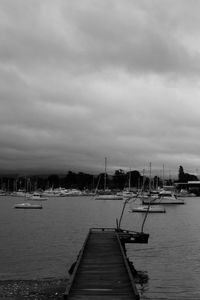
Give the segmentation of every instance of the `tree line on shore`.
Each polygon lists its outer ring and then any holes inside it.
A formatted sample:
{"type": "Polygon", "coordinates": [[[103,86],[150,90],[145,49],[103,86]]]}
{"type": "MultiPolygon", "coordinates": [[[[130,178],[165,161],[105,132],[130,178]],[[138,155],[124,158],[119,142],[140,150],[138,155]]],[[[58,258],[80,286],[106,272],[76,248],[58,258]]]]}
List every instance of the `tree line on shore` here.
{"type": "MultiPolygon", "coordinates": [[[[16,176],[18,175],[10,176],[0,175],[1,185],[1,189],[8,191],[15,191],[21,189],[26,189],[27,191],[31,191],[40,189],[44,190],[50,188],[58,188],[60,187],[68,189],[75,188],[81,190],[95,190],[98,186],[98,189],[105,189],[105,181],[106,183],[106,188],[114,190],[121,190],[125,188],[139,189],[141,188],[148,189],[151,183],[152,188],[162,187],[164,185],[173,185],[174,181],[170,178],[164,180],[158,176],[154,176],[153,178],[149,178],[148,176],[142,175],[137,170],[126,172],[120,168],[112,175],[101,173],[98,175],[93,175],[82,172],[77,173],[70,171],[65,175],[51,174],[52,175],[16,176]]],[[[183,166],[180,166],[179,169],[177,182],[197,181],[199,179],[195,176],[184,172],[183,166]]]]}

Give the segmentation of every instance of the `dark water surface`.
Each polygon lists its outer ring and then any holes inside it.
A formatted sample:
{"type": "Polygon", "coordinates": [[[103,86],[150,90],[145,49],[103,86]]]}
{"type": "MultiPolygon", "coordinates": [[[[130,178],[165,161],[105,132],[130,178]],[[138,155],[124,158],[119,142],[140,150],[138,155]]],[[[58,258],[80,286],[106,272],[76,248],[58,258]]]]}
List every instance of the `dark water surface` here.
{"type": "MultiPolygon", "coordinates": [[[[75,260],[90,227],[115,227],[116,220],[120,215],[123,203],[122,201],[96,201],[91,197],[72,197],[51,198],[43,203],[44,208],[40,210],[18,210],[13,208],[14,204],[22,202],[24,198],[0,197],[0,278],[2,282],[8,280],[36,280],[68,278],[68,269],[75,260]]],[[[139,288],[142,300],[151,299],[162,300],[200,299],[200,198],[185,198],[186,205],[166,206],[167,214],[150,214],[144,227],[146,232],[150,233],[149,244],[143,245],[131,244],[127,246],[129,256],[137,270],[146,271],[149,278],[148,283],[139,288]]],[[[121,224],[123,228],[134,230],[140,230],[143,218],[143,214],[129,213],[128,205],[121,224]]]]}

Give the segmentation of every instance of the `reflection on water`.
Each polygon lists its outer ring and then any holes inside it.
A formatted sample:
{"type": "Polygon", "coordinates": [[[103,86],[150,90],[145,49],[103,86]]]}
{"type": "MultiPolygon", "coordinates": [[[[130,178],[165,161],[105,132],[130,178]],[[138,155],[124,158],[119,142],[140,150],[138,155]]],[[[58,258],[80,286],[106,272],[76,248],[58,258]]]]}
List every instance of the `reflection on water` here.
{"type": "MultiPolygon", "coordinates": [[[[17,279],[68,278],[68,270],[78,254],[89,228],[94,227],[115,227],[116,220],[120,215],[122,207],[122,201],[96,201],[92,198],[87,197],[61,198],[51,198],[43,204],[44,210],[17,210],[13,209],[14,204],[19,203],[21,199],[12,197],[0,197],[0,280],[17,279]]],[[[174,299],[200,299],[200,286],[199,282],[200,272],[199,264],[200,258],[200,223],[199,219],[200,211],[200,198],[188,198],[185,205],[166,207],[167,214],[150,214],[145,225],[145,232],[150,233],[149,244],[140,245],[134,244],[127,245],[127,254],[133,262],[136,269],[147,272],[149,279],[147,283],[139,287],[142,299],[164,299],[169,300],[174,299]]],[[[140,230],[144,214],[129,213],[127,208],[121,224],[123,228],[135,230],[140,230]]]]}

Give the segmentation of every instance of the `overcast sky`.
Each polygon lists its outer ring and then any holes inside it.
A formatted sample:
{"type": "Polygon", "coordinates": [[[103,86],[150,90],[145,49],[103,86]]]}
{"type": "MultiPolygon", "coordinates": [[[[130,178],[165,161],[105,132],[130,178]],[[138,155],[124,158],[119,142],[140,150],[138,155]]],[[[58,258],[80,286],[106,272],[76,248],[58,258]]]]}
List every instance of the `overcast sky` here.
{"type": "Polygon", "coordinates": [[[192,0],[80,0],[0,0],[0,171],[60,172],[77,171],[96,173],[104,171],[104,157],[108,159],[108,174],[119,168],[126,170],[148,170],[150,161],[154,170],[161,170],[164,163],[166,172],[178,174],[179,165],[183,166],[184,170],[193,173],[200,173],[200,14],[200,1],[192,0]]]}

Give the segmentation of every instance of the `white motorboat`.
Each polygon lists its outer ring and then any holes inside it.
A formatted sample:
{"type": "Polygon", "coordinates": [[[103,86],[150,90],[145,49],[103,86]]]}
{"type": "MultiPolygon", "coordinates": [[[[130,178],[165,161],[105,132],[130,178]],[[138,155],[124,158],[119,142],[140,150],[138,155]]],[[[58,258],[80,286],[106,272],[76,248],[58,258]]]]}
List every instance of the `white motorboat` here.
{"type": "Polygon", "coordinates": [[[178,197],[195,197],[197,196],[193,193],[189,191],[182,189],[181,188],[180,192],[177,192],[176,195],[178,197]]]}
{"type": "Polygon", "coordinates": [[[122,195],[124,199],[129,198],[133,198],[137,196],[138,195],[134,192],[130,191],[124,191],[123,190],[122,195]]]}
{"type": "Polygon", "coordinates": [[[149,202],[153,201],[159,197],[156,195],[152,195],[148,193],[141,193],[143,194],[138,194],[136,198],[140,199],[142,203],[143,203],[147,204],[144,202],[148,201],[147,202],[148,205],[149,203],[149,202]]]}
{"type": "Polygon", "coordinates": [[[142,202],[142,203],[147,205],[149,204],[154,205],[158,205],[162,204],[167,205],[167,204],[172,205],[184,204],[185,203],[183,199],[179,198],[178,198],[174,195],[170,196],[160,196],[156,198],[148,197],[145,199],[143,197],[142,202]]]}
{"type": "Polygon", "coordinates": [[[25,203],[16,204],[14,207],[14,208],[19,209],[41,209],[43,208],[41,204],[33,204],[27,202],[25,203]]]}
{"type": "Polygon", "coordinates": [[[44,201],[48,200],[48,197],[45,197],[43,196],[39,193],[35,193],[37,192],[34,193],[30,196],[27,197],[27,199],[31,200],[40,201],[44,201]]]}
{"type": "Polygon", "coordinates": [[[77,196],[82,196],[82,192],[80,190],[76,189],[60,189],[60,191],[59,196],[63,197],[67,197],[70,196],[68,197],[77,196]]]}
{"type": "Polygon", "coordinates": [[[102,194],[104,195],[99,195],[94,199],[97,200],[123,200],[123,196],[119,196],[114,194],[102,194]]]}
{"type": "Polygon", "coordinates": [[[166,209],[164,207],[160,206],[153,206],[144,205],[136,207],[135,207],[131,209],[131,212],[136,212],[147,213],[145,212],[152,213],[165,213],[166,211],[166,209]]]}
{"type": "Polygon", "coordinates": [[[19,191],[15,191],[10,194],[11,196],[18,197],[25,197],[27,193],[25,192],[27,191],[21,190],[17,190],[19,191]]]}
{"type": "Polygon", "coordinates": [[[6,192],[4,190],[0,190],[0,196],[6,196],[6,192]]]}
{"type": "Polygon", "coordinates": [[[60,190],[59,189],[55,189],[51,188],[47,190],[44,190],[43,195],[43,196],[47,197],[45,196],[50,197],[59,197],[60,195],[60,190]]]}

